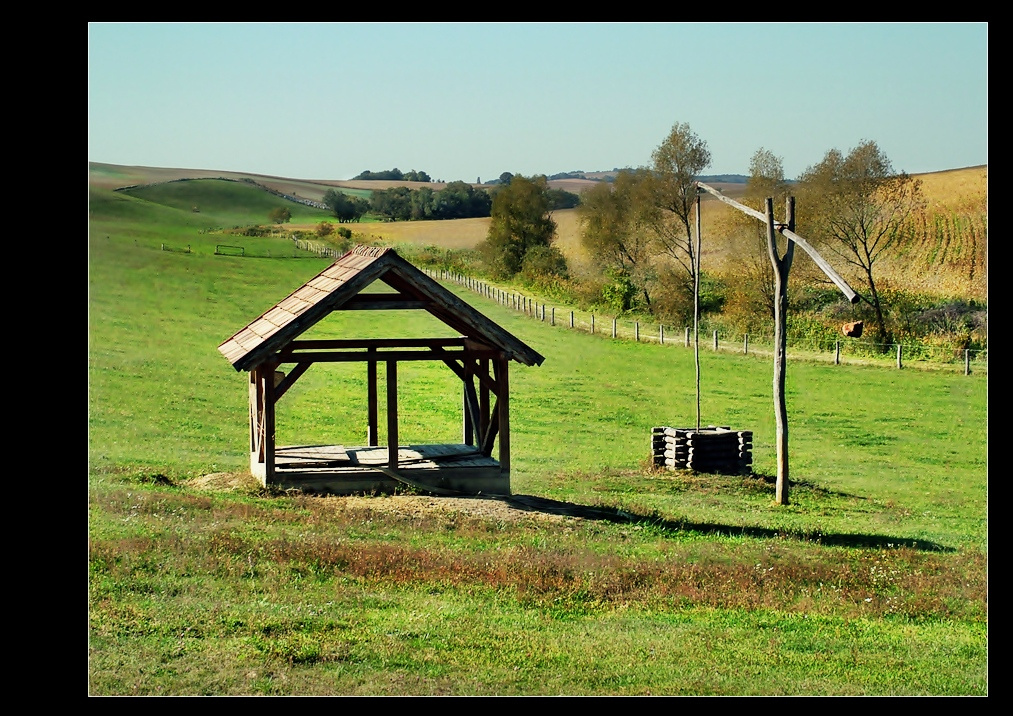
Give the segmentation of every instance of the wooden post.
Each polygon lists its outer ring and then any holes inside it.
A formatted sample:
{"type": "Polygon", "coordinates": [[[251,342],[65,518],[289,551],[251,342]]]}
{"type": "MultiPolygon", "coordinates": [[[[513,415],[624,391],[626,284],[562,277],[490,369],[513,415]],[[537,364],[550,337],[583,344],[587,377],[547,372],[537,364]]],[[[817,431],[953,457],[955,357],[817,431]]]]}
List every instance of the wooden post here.
{"type": "MultiPolygon", "coordinates": [[[[773,391],[776,425],[777,473],[776,482],[776,502],[780,505],[789,505],[789,472],[788,425],[785,392],[786,360],[787,280],[794,253],[794,242],[788,241],[784,257],[779,257],[775,237],[775,229],[772,198],[767,198],[765,204],[766,208],[768,253],[774,270],[775,286],[775,326],[773,391]]],[[[794,224],[794,200],[792,196],[787,200],[788,227],[793,230],[794,224]]]]}
{"type": "Polygon", "coordinates": [[[970,374],[969,349],[965,349],[964,354],[965,372],[965,376],[970,374]]]}
{"type": "Polygon", "coordinates": [[[550,323],[553,327],[555,325],[554,316],[555,311],[555,307],[551,307],[550,319],[550,323]]]}
{"type": "Polygon", "coordinates": [[[713,347],[714,351],[718,351],[718,331],[714,329],[713,334],[713,347]]]}
{"type": "Polygon", "coordinates": [[[475,425],[471,415],[469,403],[469,387],[473,387],[472,379],[473,371],[473,359],[466,354],[463,361],[463,366],[464,382],[462,393],[463,395],[462,406],[463,423],[462,428],[462,442],[466,445],[470,445],[474,444],[475,425]]]}
{"type": "Polygon", "coordinates": [[[840,341],[835,341],[835,365],[840,365],[840,341]]]}
{"type": "Polygon", "coordinates": [[[378,402],[377,379],[377,362],[375,358],[376,352],[375,348],[370,348],[367,352],[371,359],[367,363],[367,399],[368,403],[367,410],[367,446],[378,446],[378,402]]]}
{"type": "Polygon", "coordinates": [[[500,357],[496,362],[497,381],[499,388],[499,394],[497,398],[497,403],[499,422],[499,460],[501,473],[509,473],[510,467],[509,392],[509,385],[508,374],[509,362],[508,358],[500,357]]]}
{"type": "Polygon", "coordinates": [[[574,313],[571,309],[569,319],[570,328],[574,328],[574,313]]]}
{"type": "MultiPolygon", "coordinates": [[[[479,380],[479,402],[480,422],[477,443],[481,449],[481,440],[485,435],[489,427],[490,421],[490,393],[488,385],[484,380],[479,380]]],[[[480,378],[489,377],[489,359],[480,359],[480,378]]]]}
{"type": "Polygon", "coordinates": [[[749,342],[748,333],[747,333],[745,334],[744,335],[744,355],[748,355],[748,346],[749,342]]]}
{"type": "Polygon", "coordinates": [[[397,400],[397,362],[389,359],[386,363],[387,420],[388,466],[391,470],[396,470],[398,465],[398,449],[399,445],[397,400]]]}
{"type": "Polygon", "coordinates": [[[274,373],[277,366],[273,364],[266,364],[263,371],[264,389],[264,417],[265,433],[264,437],[265,473],[265,486],[274,483],[276,438],[275,431],[275,386],[274,373]]]}
{"type": "Polygon", "coordinates": [[[690,327],[687,326],[685,329],[685,347],[689,347],[690,345],[690,327]]]}
{"type": "Polygon", "coordinates": [[[594,315],[592,312],[590,319],[590,330],[591,334],[594,334],[595,328],[595,320],[594,315]]]}
{"type": "Polygon", "coordinates": [[[695,216],[696,246],[695,256],[690,256],[691,262],[695,259],[693,276],[694,312],[693,319],[694,341],[695,381],[696,405],[696,427],[698,431],[701,426],[701,369],[699,351],[699,293],[701,238],[702,232],[701,209],[701,195],[697,188],[695,199],[695,216]]]}
{"type": "Polygon", "coordinates": [[[635,322],[635,342],[639,342],[639,321],[635,322]]]}
{"type": "Polygon", "coordinates": [[[617,336],[617,320],[615,316],[612,320],[612,332],[611,336],[614,340],[617,336]]]}
{"type": "Polygon", "coordinates": [[[664,329],[662,324],[659,324],[659,342],[662,346],[664,343],[664,329]]]}
{"type": "Polygon", "coordinates": [[[896,364],[898,369],[902,369],[902,348],[900,344],[898,344],[897,349],[896,364]]]}

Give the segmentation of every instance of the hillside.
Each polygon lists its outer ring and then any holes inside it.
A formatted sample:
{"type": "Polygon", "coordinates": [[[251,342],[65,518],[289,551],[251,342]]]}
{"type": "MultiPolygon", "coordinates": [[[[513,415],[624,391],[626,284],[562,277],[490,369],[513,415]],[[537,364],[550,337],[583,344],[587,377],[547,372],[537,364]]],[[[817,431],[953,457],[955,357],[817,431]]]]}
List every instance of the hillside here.
{"type": "MultiPolygon", "coordinates": [[[[987,218],[984,213],[969,226],[961,217],[976,206],[987,206],[987,165],[915,175],[921,182],[928,212],[921,238],[880,265],[893,287],[949,295],[983,298],[987,296],[987,218]]],[[[393,186],[422,186],[416,182],[315,180],[293,179],[248,173],[172,168],[134,167],[91,163],[90,179],[93,189],[108,189],[173,181],[185,178],[220,178],[253,181],[279,192],[319,202],[326,190],[335,186],[360,195],[393,186]]],[[[386,241],[436,245],[456,249],[477,247],[488,232],[488,218],[432,222],[361,223],[354,227],[357,232],[386,241]]],[[[703,218],[704,232],[703,264],[712,271],[725,272],[738,261],[739,248],[726,238],[726,223],[733,210],[707,195],[703,218]]],[[[578,274],[588,265],[580,240],[580,227],[576,210],[555,211],[558,245],[578,274]]],[[[295,212],[290,228],[309,230],[327,215],[319,212],[295,212]]],[[[585,179],[553,179],[549,185],[577,193],[596,183],[585,179]]],[[[746,185],[738,181],[711,183],[730,197],[740,197],[746,185]]],[[[427,184],[434,189],[442,188],[443,184],[427,184]]]]}

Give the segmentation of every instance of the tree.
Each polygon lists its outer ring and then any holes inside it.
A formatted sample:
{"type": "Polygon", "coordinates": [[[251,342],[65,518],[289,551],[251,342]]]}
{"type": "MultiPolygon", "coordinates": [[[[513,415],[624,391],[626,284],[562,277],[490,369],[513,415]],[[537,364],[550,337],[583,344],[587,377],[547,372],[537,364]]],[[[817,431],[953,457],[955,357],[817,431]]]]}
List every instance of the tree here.
{"type": "Polygon", "coordinates": [[[516,174],[507,185],[497,189],[492,200],[490,229],[481,249],[494,274],[501,277],[512,277],[521,270],[526,253],[535,246],[550,246],[557,226],[550,216],[547,192],[547,182],[544,177],[526,178],[516,174]]]}
{"type": "Polygon", "coordinates": [[[404,180],[418,182],[431,182],[430,176],[424,171],[417,171],[413,169],[404,174],[404,180]]]}
{"type": "Polygon", "coordinates": [[[353,221],[358,221],[369,208],[369,203],[358,197],[353,197],[333,189],[328,189],[323,196],[322,201],[341,223],[353,221]]]}
{"type": "Polygon", "coordinates": [[[807,233],[854,268],[862,277],[868,289],[866,300],[874,311],[876,329],[880,339],[888,344],[892,339],[887,327],[882,299],[876,281],[876,262],[897,246],[903,237],[910,218],[923,207],[919,182],[903,172],[896,173],[889,159],[874,141],[865,140],[846,155],[835,149],[828,151],[821,162],[808,168],[801,177],[800,206],[805,213],[802,219],[807,233]]]}
{"type": "MultiPolygon", "coordinates": [[[[741,212],[732,212],[730,219],[740,240],[737,252],[741,258],[737,263],[736,280],[731,288],[731,313],[735,315],[738,324],[747,330],[757,326],[760,320],[767,321],[774,320],[776,297],[774,269],[770,261],[765,227],[754,218],[741,212]]],[[[750,160],[750,173],[742,203],[758,211],[765,211],[765,198],[773,198],[775,207],[783,206],[790,186],[785,179],[782,160],[767,149],[759,148],[750,160]]],[[[780,255],[784,253],[786,239],[777,235],[774,239],[781,244],[780,255]]]]}
{"type": "Polygon", "coordinates": [[[458,180],[447,184],[443,189],[435,194],[433,206],[433,218],[442,219],[451,219],[490,216],[492,200],[488,193],[462,181],[458,180]]]}
{"type": "Polygon", "coordinates": [[[685,271],[691,285],[696,281],[696,259],[691,220],[696,198],[696,179],[702,170],[710,165],[711,156],[706,143],[697,136],[686,123],[675,123],[667,137],[652,154],[654,175],[657,184],[654,196],[655,205],[662,210],[654,215],[652,226],[658,250],[676,261],[685,271]]]}
{"type": "Polygon", "coordinates": [[[397,186],[382,190],[374,190],[370,197],[370,207],[372,211],[386,217],[390,220],[395,221],[401,220],[406,221],[410,220],[412,215],[412,191],[406,186],[397,186]]]}
{"type": "Polygon", "coordinates": [[[269,220],[273,223],[277,224],[286,223],[291,219],[291,211],[286,207],[276,207],[269,212],[269,220]]]}
{"type": "Polygon", "coordinates": [[[561,189],[550,189],[548,191],[550,210],[568,209],[577,207],[580,203],[580,195],[561,189]]]}
{"type": "Polygon", "coordinates": [[[630,284],[648,307],[652,302],[648,283],[652,270],[653,236],[648,229],[656,222],[657,207],[654,200],[655,184],[654,177],[648,169],[619,171],[612,183],[598,183],[583,194],[578,211],[582,226],[581,242],[601,270],[621,289],[610,294],[623,300],[612,302],[617,310],[629,310],[631,295],[625,288],[630,284]]]}

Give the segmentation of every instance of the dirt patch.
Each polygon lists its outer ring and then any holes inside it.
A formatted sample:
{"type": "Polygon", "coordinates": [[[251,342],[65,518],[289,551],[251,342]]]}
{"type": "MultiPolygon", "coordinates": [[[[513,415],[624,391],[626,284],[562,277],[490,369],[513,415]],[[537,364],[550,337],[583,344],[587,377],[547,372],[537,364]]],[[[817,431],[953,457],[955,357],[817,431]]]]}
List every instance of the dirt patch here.
{"type": "MultiPolygon", "coordinates": [[[[469,496],[453,497],[418,495],[350,496],[331,496],[317,497],[317,499],[339,501],[342,506],[367,508],[372,510],[407,515],[423,515],[437,513],[457,513],[494,521],[515,522],[528,520],[559,523],[576,519],[586,519],[625,522],[633,517],[618,511],[585,506],[528,495],[514,495],[507,497],[469,496]]],[[[258,481],[247,472],[214,473],[191,479],[182,485],[188,489],[216,492],[256,492],[261,489],[258,481]]]]}

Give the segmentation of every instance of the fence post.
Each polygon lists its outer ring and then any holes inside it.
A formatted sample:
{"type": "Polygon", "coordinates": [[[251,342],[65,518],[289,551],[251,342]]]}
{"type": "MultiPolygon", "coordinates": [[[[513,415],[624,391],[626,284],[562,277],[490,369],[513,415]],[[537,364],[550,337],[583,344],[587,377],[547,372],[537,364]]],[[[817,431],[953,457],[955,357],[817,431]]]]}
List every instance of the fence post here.
{"type": "Polygon", "coordinates": [[[899,343],[897,346],[897,357],[896,361],[898,370],[902,368],[902,347],[899,343]]]}
{"type": "Polygon", "coordinates": [[[554,319],[555,307],[551,307],[550,318],[550,323],[553,327],[555,324],[554,319]]]}
{"type": "Polygon", "coordinates": [[[690,346],[690,327],[687,326],[685,329],[685,346],[688,347],[690,346]]]}
{"type": "Polygon", "coordinates": [[[574,328],[574,313],[571,309],[569,318],[570,328],[574,328]]]}
{"type": "Polygon", "coordinates": [[[615,317],[612,320],[612,338],[615,339],[617,334],[617,321],[615,317]]]}
{"type": "Polygon", "coordinates": [[[718,349],[718,331],[714,329],[713,336],[713,348],[716,352],[718,349]]]}
{"type": "Polygon", "coordinates": [[[840,341],[835,341],[835,365],[840,365],[840,341]]]}
{"type": "Polygon", "coordinates": [[[639,342],[639,321],[635,322],[635,341],[639,342]]]}
{"type": "Polygon", "coordinates": [[[541,322],[545,322],[545,304],[542,304],[541,311],[541,322]]]}
{"type": "Polygon", "coordinates": [[[969,349],[965,349],[964,353],[965,371],[965,376],[970,374],[969,349]]]}
{"type": "Polygon", "coordinates": [[[663,324],[659,324],[659,343],[660,345],[664,345],[664,331],[663,324]]]}
{"type": "Polygon", "coordinates": [[[748,333],[747,333],[745,334],[744,335],[744,355],[748,355],[748,346],[749,342],[748,333]]]}
{"type": "Polygon", "coordinates": [[[590,319],[590,330],[591,334],[594,334],[595,328],[595,320],[594,315],[592,312],[590,319]]]}

